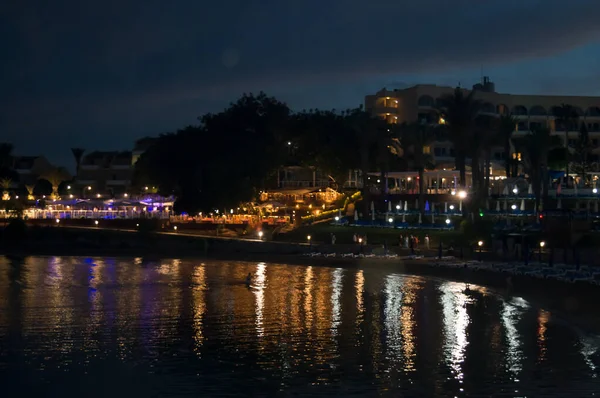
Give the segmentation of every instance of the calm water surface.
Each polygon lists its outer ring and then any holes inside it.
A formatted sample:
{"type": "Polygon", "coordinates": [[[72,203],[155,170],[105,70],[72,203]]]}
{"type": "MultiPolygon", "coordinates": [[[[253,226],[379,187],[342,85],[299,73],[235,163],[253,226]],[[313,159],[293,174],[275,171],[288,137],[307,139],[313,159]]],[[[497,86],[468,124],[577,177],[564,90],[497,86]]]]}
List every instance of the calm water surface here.
{"type": "Polygon", "coordinates": [[[4,396],[118,397],[193,396],[295,396],[299,395],[455,397],[580,397],[600,395],[600,337],[575,328],[548,311],[522,299],[472,285],[467,292],[463,283],[403,275],[365,265],[362,270],[255,263],[125,259],[58,257],[32,257],[17,263],[0,258],[0,383],[4,396]],[[254,287],[248,289],[243,282],[248,271],[255,275],[254,287]]]}

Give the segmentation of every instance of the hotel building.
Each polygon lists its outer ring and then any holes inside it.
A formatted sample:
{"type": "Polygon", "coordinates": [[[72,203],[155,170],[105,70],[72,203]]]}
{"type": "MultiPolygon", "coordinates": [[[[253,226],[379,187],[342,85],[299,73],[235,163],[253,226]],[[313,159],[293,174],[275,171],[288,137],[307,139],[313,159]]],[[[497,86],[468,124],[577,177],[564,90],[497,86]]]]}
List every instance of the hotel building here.
{"type": "MultiPolygon", "coordinates": [[[[591,143],[596,148],[600,143],[600,97],[539,95],[515,95],[496,92],[494,84],[485,76],[481,83],[474,85],[475,97],[483,102],[482,113],[493,115],[511,114],[519,121],[515,127],[515,135],[525,134],[535,127],[548,127],[553,134],[557,134],[563,141],[564,145],[575,145],[581,124],[585,124],[589,132],[591,143]],[[553,108],[562,104],[572,105],[579,116],[579,126],[568,133],[568,138],[560,123],[556,123],[553,113],[553,108]]],[[[453,93],[454,88],[434,85],[417,85],[409,88],[397,90],[388,90],[384,88],[373,95],[367,95],[365,99],[365,107],[367,111],[392,123],[398,123],[424,121],[444,123],[438,119],[436,108],[442,96],[453,93]]],[[[432,154],[439,168],[446,167],[454,167],[454,150],[451,142],[437,142],[425,150],[432,154]]],[[[492,151],[493,167],[499,172],[503,167],[503,161],[507,155],[500,146],[492,151]]]]}

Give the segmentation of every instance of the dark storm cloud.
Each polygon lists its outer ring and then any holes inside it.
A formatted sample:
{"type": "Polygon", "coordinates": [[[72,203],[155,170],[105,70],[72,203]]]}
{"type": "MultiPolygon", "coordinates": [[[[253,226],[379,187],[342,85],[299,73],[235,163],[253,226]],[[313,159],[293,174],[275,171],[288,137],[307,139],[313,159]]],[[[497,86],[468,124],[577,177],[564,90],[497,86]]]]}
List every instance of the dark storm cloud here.
{"type": "Polygon", "coordinates": [[[416,74],[462,67],[497,64],[528,58],[556,54],[596,40],[600,30],[597,20],[600,9],[599,0],[517,0],[423,0],[411,2],[396,0],[259,1],[253,2],[234,0],[209,3],[193,0],[100,1],[32,0],[15,2],[0,10],[0,42],[5,56],[0,77],[0,124],[10,134],[34,134],[33,129],[42,127],[52,134],[75,137],[77,126],[90,120],[111,126],[152,125],[148,120],[160,120],[159,125],[185,120],[217,105],[221,106],[244,91],[263,89],[269,92],[284,93],[289,89],[334,81],[351,84],[378,74],[416,74]]]}

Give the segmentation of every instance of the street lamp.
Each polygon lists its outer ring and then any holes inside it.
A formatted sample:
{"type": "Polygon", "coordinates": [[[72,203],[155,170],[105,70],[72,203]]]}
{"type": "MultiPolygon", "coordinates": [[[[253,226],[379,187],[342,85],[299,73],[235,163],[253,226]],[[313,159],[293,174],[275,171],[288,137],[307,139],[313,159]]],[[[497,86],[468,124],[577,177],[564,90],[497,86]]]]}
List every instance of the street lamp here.
{"type": "Polygon", "coordinates": [[[97,227],[99,223],[99,221],[97,220],[95,220],[94,223],[97,227]]]}
{"type": "Polygon", "coordinates": [[[394,220],[391,216],[388,220],[389,223],[393,223],[394,220]]]}
{"type": "Polygon", "coordinates": [[[263,235],[263,231],[258,231],[258,235],[259,239],[263,240],[262,239],[263,235]]]}
{"type": "Polygon", "coordinates": [[[176,226],[174,226],[173,229],[175,231],[177,231],[178,227],[176,226]]]}
{"type": "Polygon", "coordinates": [[[541,264],[542,260],[542,250],[545,246],[545,241],[540,241],[539,244],[539,261],[541,264]]]}
{"type": "Polygon", "coordinates": [[[58,218],[55,220],[57,224],[60,223],[60,219],[58,218]]]}
{"type": "Polygon", "coordinates": [[[463,199],[467,197],[467,192],[463,190],[461,191],[459,191],[458,194],[459,198],[463,199]]]}
{"type": "Polygon", "coordinates": [[[334,216],[336,217],[334,218],[336,222],[340,222],[339,221],[340,218],[338,216],[334,216]]]}
{"type": "Polygon", "coordinates": [[[445,221],[445,222],[448,226],[451,222],[450,218],[447,218],[445,221]]]}
{"type": "Polygon", "coordinates": [[[479,254],[479,261],[482,261],[481,256],[482,251],[482,247],[484,243],[481,239],[479,242],[478,240],[479,254]]]}
{"type": "Polygon", "coordinates": [[[516,187],[514,187],[512,191],[516,196],[518,193],[518,188],[516,187]]]}
{"type": "Polygon", "coordinates": [[[517,207],[514,203],[512,206],[511,204],[511,209],[514,210],[518,209],[517,208],[517,207]]]}
{"type": "Polygon", "coordinates": [[[597,188],[593,188],[592,192],[595,194],[599,193],[598,192],[598,189],[597,188]]]}

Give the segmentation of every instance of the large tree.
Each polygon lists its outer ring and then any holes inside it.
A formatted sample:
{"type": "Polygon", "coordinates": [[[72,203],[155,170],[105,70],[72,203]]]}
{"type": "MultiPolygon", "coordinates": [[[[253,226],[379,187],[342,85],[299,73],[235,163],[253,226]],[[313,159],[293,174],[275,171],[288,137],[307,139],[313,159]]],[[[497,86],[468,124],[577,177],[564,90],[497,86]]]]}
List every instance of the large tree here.
{"type": "Polygon", "coordinates": [[[415,123],[405,124],[400,126],[400,141],[404,151],[404,155],[407,159],[410,167],[418,172],[419,196],[419,210],[422,214],[424,210],[424,191],[425,187],[424,174],[425,169],[429,167],[433,167],[433,158],[430,153],[425,152],[425,148],[429,147],[434,142],[439,139],[441,129],[431,124],[415,123]]]}
{"type": "Polygon", "coordinates": [[[570,155],[569,146],[569,132],[577,129],[579,115],[574,107],[571,105],[563,103],[559,106],[552,108],[552,112],[555,117],[556,125],[556,130],[562,129],[564,131],[565,139],[564,154],[565,152],[565,182],[568,183],[570,155]]]}
{"type": "Polygon", "coordinates": [[[592,155],[592,147],[590,137],[585,123],[582,123],[579,132],[577,140],[574,148],[574,152],[572,158],[573,162],[571,167],[575,173],[579,174],[585,185],[586,182],[587,173],[591,168],[591,164],[590,159],[592,155]]]}
{"type": "Polygon", "coordinates": [[[551,149],[560,145],[560,139],[556,136],[552,135],[549,129],[545,128],[539,128],[533,130],[525,136],[519,139],[516,143],[523,155],[525,172],[529,175],[533,188],[535,199],[536,209],[540,209],[540,204],[542,197],[546,198],[548,190],[548,156],[551,149]]]}
{"type": "Polygon", "coordinates": [[[481,108],[481,101],[474,98],[475,91],[471,91],[467,94],[462,88],[456,88],[452,94],[443,95],[440,99],[438,109],[447,129],[449,138],[453,144],[455,151],[456,166],[460,173],[460,182],[461,186],[466,187],[466,159],[471,148],[475,125],[475,120],[481,108]]]}
{"type": "Polygon", "coordinates": [[[501,115],[498,121],[496,133],[497,142],[503,145],[505,157],[504,161],[505,171],[506,178],[515,177],[517,175],[511,175],[511,170],[513,162],[511,151],[513,134],[516,129],[517,119],[510,114],[508,115],[501,115]]]}
{"type": "Polygon", "coordinates": [[[162,135],[138,160],[134,179],[137,186],[152,185],[157,187],[160,194],[167,195],[173,194],[177,197],[176,210],[191,213],[226,209],[235,207],[241,202],[252,200],[265,185],[265,180],[281,166],[288,155],[286,127],[289,122],[290,111],[286,104],[261,93],[257,95],[244,95],[236,102],[220,113],[203,115],[200,119],[200,126],[192,126],[174,133],[162,135]]]}

